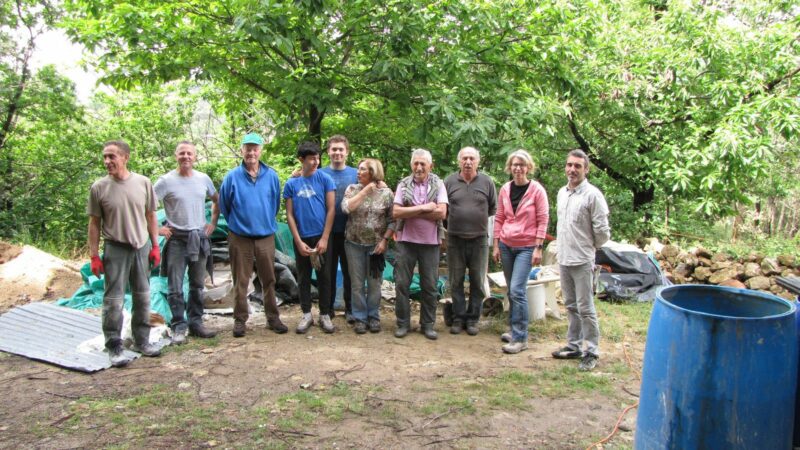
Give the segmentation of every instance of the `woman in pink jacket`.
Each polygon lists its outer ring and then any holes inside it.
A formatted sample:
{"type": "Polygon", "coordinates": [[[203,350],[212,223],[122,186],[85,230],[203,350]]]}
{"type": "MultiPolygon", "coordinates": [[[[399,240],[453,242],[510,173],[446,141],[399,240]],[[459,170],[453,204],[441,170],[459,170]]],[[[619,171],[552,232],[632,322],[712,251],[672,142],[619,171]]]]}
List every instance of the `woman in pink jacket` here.
{"type": "Polygon", "coordinates": [[[517,150],[510,154],[506,162],[505,171],[514,178],[500,188],[494,227],[494,236],[493,257],[496,262],[502,260],[502,264],[510,302],[510,319],[511,331],[502,335],[503,341],[508,342],[501,348],[505,353],[515,354],[527,349],[529,316],[526,289],[531,267],[541,263],[543,244],[549,220],[549,208],[546,190],[537,182],[529,179],[528,175],[533,173],[535,169],[531,156],[524,150],[517,150]]]}

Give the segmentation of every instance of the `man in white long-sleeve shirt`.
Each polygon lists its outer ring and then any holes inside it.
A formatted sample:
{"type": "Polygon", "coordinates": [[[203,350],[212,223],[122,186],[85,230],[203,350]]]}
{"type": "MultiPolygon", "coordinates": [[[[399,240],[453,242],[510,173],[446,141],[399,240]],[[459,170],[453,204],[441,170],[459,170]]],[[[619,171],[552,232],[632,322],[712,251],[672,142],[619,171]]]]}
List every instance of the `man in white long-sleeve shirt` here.
{"type": "Polygon", "coordinates": [[[590,371],[596,366],[599,355],[599,327],[594,302],[593,286],[595,251],[610,239],[610,228],[608,222],[609,209],[601,191],[586,179],[589,169],[589,161],[587,156],[582,150],[572,150],[568,155],[565,168],[568,184],[559,190],[557,200],[558,221],[557,225],[558,253],[561,287],[569,321],[566,346],[553,352],[552,357],[559,359],[581,359],[579,370],[590,371]]]}

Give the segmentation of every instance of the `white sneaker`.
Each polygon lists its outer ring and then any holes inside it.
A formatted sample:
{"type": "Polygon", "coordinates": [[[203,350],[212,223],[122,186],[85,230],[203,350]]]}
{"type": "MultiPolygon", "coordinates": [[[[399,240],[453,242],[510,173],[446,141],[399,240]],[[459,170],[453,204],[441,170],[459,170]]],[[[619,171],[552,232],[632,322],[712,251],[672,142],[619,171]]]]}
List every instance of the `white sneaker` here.
{"type": "Polygon", "coordinates": [[[513,342],[503,345],[502,348],[503,352],[510,354],[515,354],[528,349],[527,342],[516,341],[518,342],[513,342]]]}
{"type": "Polygon", "coordinates": [[[325,314],[321,315],[320,316],[320,320],[319,318],[320,326],[324,332],[329,334],[334,332],[335,328],[331,320],[329,315],[325,314]]]}
{"type": "Polygon", "coordinates": [[[304,313],[299,322],[296,329],[296,333],[301,334],[305,334],[313,323],[312,313],[304,313]]]}
{"type": "Polygon", "coordinates": [[[510,332],[506,332],[501,335],[501,341],[508,343],[511,343],[512,341],[512,336],[510,332]]]}

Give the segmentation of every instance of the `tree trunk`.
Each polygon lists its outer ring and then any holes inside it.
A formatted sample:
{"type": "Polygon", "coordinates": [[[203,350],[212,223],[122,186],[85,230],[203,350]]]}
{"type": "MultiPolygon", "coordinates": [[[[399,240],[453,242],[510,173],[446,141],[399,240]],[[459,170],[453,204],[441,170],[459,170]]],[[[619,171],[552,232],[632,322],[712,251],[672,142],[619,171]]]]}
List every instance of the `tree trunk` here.
{"type": "MultiPolygon", "coordinates": [[[[643,207],[653,202],[654,198],[655,189],[652,187],[650,187],[645,189],[637,188],[633,190],[633,211],[639,211],[643,207]]],[[[647,213],[646,216],[650,216],[647,213]]]]}
{"type": "Polygon", "coordinates": [[[318,143],[321,143],[321,128],[322,120],[324,116],[324,112],[319,111],[316,105],[311,104],[309,108],[309,117],[308,132],[311,139],[318,143]]]}

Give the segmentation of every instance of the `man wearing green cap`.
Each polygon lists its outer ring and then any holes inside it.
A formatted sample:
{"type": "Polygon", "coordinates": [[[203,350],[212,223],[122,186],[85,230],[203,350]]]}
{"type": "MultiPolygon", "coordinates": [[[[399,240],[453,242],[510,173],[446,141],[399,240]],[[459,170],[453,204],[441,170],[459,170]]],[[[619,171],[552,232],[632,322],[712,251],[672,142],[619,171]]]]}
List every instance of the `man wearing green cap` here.
{"type": "Polygon", "coordinates": [[[260,161],[263,139],[256,133],[249,133],[242,139],[241,146],[243,161],[239,166],[233,169],[225,176],[219,192],[219,208],[227,222],[229,230],[228,242],[235,293],[234,320],[233,337],[241,337],[245,335],[248,316],[247,291],[253,271],[253,261],[255,261],[256,271],[263,288],[263,299],[267,320],[267,328],[279,334],[287,333],[288,329],[280,320],[275,298],[275,281],[274,266],[275,244],[274,235],[277,230],[276,216],[280,205],[280,183],[276,171],[260,161]]]}

